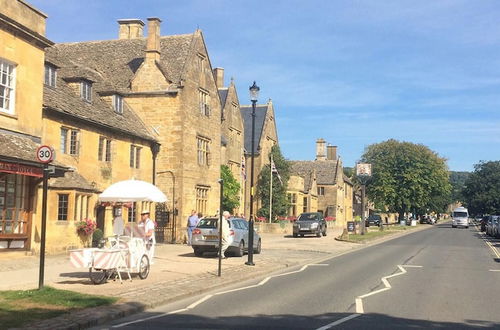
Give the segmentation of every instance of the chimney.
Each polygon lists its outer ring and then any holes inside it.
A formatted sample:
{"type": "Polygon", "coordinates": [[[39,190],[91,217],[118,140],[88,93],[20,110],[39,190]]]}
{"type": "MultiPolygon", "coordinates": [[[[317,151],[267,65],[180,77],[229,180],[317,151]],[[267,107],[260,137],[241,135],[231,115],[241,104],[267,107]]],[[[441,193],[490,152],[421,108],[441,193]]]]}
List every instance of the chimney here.
{"type": "Polygon", "coordinates": [[[214,76],[217,88],[219,89],[224,87],[224,69],[219,67],[218,67],[213,70],[214,72],[214,76]]]}
{"type": "Polygon", "coordinates": [[[147,37],[146,56],[146,61],[152,61],[150,60],[158,61],[160,58],[160,27],[161,19],[153,17],[151,18],[147,18],[148,22],[148,33],[147,37]]]}
{"type": "Polygon", "coordinates": [[[316,160],[320,160],[321,161],[326,160],[325,150],[325,146],[326,142],[324,139],[321,138],[316,141],[316,160]]]}
{"type": "Polygon", "coordinates": [[[119,25],[119,39],[133,39],[142,38],[143,36],[143,31],[144,23],[142,20],[138,19],[121,19],[117,21],[119,25]]]}
{"type": "Polygon", "coordinates": [[[337,146],[328,145],[327,148],[327,159],[330,160],[337,160],[337,146]]]}

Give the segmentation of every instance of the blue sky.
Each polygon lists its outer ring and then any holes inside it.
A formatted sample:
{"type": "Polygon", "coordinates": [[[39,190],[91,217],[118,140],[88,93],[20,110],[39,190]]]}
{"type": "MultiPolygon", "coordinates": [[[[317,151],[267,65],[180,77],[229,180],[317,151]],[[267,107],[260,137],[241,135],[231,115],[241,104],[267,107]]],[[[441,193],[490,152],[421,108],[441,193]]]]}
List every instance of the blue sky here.
{"type": "Polygon", "coordinates": [[[241,104],[248,104],[248,88],[255,79],[261,88],[259,103],[264,103],[271,97],[275,106],[280,146],[286,158],[296,160],[312,160],[315,156],[315,140],[320,137],[337,147],[345,166],[353,166],[368,145],[392,138],[426,145],[447,160],[450,170],[469,171],[481,160],[500,160],[500,5],[497,0],[419,0],[376,1],[354,0],[269,1],[209,0],[138,0],[27,0],[47,15],[47,37],[55,42],[116,39],[118,34],[117,19],[157,17],[162,18],[161,35],[191,33],[199,27],[203,32],[213,67],[224,67],[227,85],[231,76],[235,79],[241,104]]]}

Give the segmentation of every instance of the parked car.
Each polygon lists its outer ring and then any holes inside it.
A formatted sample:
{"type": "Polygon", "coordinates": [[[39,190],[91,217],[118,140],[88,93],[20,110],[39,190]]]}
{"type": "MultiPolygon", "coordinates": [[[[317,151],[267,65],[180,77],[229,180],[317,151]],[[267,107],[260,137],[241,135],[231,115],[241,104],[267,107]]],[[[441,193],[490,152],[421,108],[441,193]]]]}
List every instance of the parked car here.
{"type": "MultiPolygon", "coordinates": [[[[202,218],[192,233],[192,246],[195,255],[200,257],[206,252],[218,252],[219,248],[219,241],[218,218],[202,218]]],[[[248,252],[249,244],[248,240],[249,228],[248,223],[245,219],[239,218],[231,218],[227,220],[223,220],[229,222],[230,234],[230,244],[225,254],[228,255],[243,256],[245,252],[248,252]]],[[[261,237],[254,230],[253,249],[253,253],[257,254],[261,253],[261,237]]]]}
{"type": "Polygon", "coordinates": [[[369,215],[365,222],[365,226],[368,227],[371,225],[380,226],[381,222],[381,216],[378,214],[371,214],[373,215],[369,215]]]}
{"type": "Polygon", "coordinates": [[[293,225],[293,237],[298,237],[299,234],[302,238],[306,234],[314,234],[318,237],[325,236],[327,235],[327,225],[325,220],[321,212],[309,212],[300,214],[299,216],[293,225]]]}
{"type": "Polygon", "coordinates": [[[481,221],[480,224],[480,231],[485,232],[486,230],[486,225],[490,216],[483,216],[481,221]]]}
{"type": "Polygon", "coordinates": [[[420,223],[423,224],[432,224],[436,223],[436,218],[430,215],[423,215],[420,219],[420,223]]]}
{"type": "Polygon", "coordinates": [[[487,219],[485,226],[485,231],[487,235],[492,236],[494,235],[494,229],[495,225],[498,221],[498,216],[492,215],[490,216],[488,216],[487,219]]]}
{"type": "Polygon", "coordinates": [[[475,216],[473,220],[475,224],[480,224],[483,218],[483,216],[478,215],[476,216],[475,216]]]}
{"type": "Polygon", "coordinates": [[[495,237],[500,238],[500,216],[493,216],[493,220],[492,231],[491,236],[495,237]]]}

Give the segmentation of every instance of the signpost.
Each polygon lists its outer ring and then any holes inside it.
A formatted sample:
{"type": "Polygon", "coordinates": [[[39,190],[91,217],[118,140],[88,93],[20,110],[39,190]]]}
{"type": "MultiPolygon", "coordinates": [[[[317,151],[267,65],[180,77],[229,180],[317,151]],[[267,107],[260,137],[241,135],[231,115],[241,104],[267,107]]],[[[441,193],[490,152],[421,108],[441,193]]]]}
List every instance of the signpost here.
{"type": "Polygon", "coordinates": [[[358,179],[361,184],[361,227],[360,225],[361,231],[361,235],[365,235],[365,192],[366,184],[369,179],[372,175],[371,164],[365,163],[357,163],[356,166],[356,175],[358,179]]]}
{"type": "Polygon", "coordinates": [[[41,234],[40,255],[39,278],[39,289],[42,289],[44,285],[44,272],[45,252],[46,230],[47,199],[49,168],[48,164],[53,160],[55,155],[54,150],[50,147],[46,145],[41,145],[43,146],[38,147],[36,152],[36,156],[39,161],[44,164],[43,167],[43,184],[42,207],[41,234]]]}

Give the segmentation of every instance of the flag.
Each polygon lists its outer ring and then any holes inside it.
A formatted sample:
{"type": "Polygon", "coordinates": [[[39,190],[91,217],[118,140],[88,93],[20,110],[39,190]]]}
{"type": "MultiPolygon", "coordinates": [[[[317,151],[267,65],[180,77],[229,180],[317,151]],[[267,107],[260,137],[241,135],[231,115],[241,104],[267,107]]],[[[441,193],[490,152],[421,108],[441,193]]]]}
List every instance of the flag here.
{"type": "Polygon", "coordinates": [[[242,154],[241,159],[241,176],[244,181],[246,181],[246,171],[245,162],[245,158],[244,154],[242,154]]]}
{"type": "Polygon", "coordinates": [[[279,173],[272,158],[271,159],[271,176],[273,173],[277,173],[276,174],[281,184],[283,185],[283,183],[279,173]]]}

